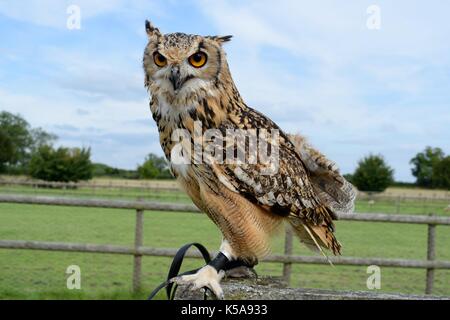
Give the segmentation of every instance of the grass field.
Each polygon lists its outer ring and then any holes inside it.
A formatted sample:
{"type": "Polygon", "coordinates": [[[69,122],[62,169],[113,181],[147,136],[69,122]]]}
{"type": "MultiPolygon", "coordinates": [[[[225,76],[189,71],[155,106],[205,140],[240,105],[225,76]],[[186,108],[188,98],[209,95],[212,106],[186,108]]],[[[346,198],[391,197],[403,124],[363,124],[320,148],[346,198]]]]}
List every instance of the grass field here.
{"type": "MultiPolygon", "coordinates": [[[[169,258],[143,257],[143,292],[136,294],[131,294],[132,257],[106,254],[69,253],[0,249],[0,298],[7,299],[142,299],[165,278],[170,262],[169,258]],[[67,290],[65,269],[72,264],[80,266],[82,274],[82,290],[67,290]]],[[[135,216],[133,210],[95,209],[6,204],[0,204],[0,239],[52,241],[126,245],[133,246],[135,216]]],[[[426,259],[426,226],[337,221],[337,235],[344,247],[343,256],[426,259]]],[[[188,242],[198,241],[215,251],[220,243],[220,235],[216,228],[205,215],[186,213],[146,212],[144,224],[144,246],[177,248],[188,242]]],[[[343,290],[366,290],[366,267],[294,265],[291,285],[295,287],[336,289],[343,290]]],[[[0,187],[0,193],[12,193],[85,197],[132,198],[141,197],[151,200],[178,202],[188,202],[187,197],[181,193],[159,192],[148,194],[139,189],[125,190],[116,189],[96,190],[95,195],[91,189],[69,190],[34,189],[29,187],[9,187],[0,187]]],[[[425,270],[411,269],[382,268],[381,291],[423,294],[425,285],[425,270]]],[[[444,201],[406,201],[401,203],[399,213],[419,214],[434,212],[440,215],[449,215],[443,209],[449,204],[444,201]]],[[[450,227],[438,226],[437,231],[437,259],[450,261],[450,227]]],[[[357,211],[388,212],[396,213],[398,209],[393,201],[377,201],[371,204],[367,201],[357,201],[357,211]]],[[[450,271],[436,271],[434,294],[450,295],[450,271]]],[[[277,276],[282,274],[282,265],[275,263],[261,263],[256,269],[259,274],[277,276]]],[[[281,235],[273,243],[273,253],[282,253],[283,240],[281,235]]],[[[185,269],[201,266],[201,260],[186,260],[185,269]]],[[[296,242],[294,254],[312,254],[296,242]]]]}

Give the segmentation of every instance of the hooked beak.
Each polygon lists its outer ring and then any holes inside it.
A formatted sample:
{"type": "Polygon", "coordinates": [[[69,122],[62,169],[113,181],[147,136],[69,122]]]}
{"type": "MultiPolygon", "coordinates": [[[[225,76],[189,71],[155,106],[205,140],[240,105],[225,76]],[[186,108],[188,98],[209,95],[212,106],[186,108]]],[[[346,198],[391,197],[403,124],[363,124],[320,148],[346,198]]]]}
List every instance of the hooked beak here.
{"type": "Polygon", "coordinates": [[[182,79],[181,79],[179,66],[173,66],[171,70],[171,73],[169,77],[169,80],[172,84],[174,91],[177,92],[182,86],[184,82],[182,79]]]}

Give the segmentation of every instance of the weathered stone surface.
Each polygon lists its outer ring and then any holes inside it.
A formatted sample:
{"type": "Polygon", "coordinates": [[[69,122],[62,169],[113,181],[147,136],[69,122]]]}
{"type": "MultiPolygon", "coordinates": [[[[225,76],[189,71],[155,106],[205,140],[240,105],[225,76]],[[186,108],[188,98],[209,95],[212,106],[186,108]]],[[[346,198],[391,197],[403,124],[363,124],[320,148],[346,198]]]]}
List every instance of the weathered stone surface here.
{"type": "MultiPolygon", "coordinates": [[[[265,277],[257,279],[225,279],[222,284],[226,300],[425,300],[450,300],[450,297],[434,296],[397,294],[360,291],[340,291],[315,289],[287,288],[281,280],[274,278],[268,278],[265,277]]],[[[176,300],[203,300],[203,293],[200,291],[191,291],[187,286],[180,286],[177,291],[176,296],[176,300]]]]}

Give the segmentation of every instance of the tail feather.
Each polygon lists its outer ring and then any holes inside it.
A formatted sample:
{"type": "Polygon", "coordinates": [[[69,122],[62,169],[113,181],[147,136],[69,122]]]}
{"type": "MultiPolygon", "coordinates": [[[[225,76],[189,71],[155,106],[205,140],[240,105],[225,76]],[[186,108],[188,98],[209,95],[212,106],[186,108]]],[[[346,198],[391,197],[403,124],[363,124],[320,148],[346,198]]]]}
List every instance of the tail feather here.
{"type": "MultiPolygon", "coordinates": [[[[305,165],[315,192],[320,200],[321,207],[316,208],[312,217],[321,217],[320,213],[324,210],[329,214],[330,219],[319,220],[309,219],[302,220],[297,216],[293,216],[289,217],[289,222],[296,234],[307,247],[315,251],[322,253],[327,259],[331,263],[322,248],[330,249],[334,255],[340,255],[341,245],[337,240],[333,232],[333,220],[337,218],[336,213],[348,213],[353,212],[356,195],[356,190],[340,173],[337,165],[307,143],[305,138],[300,135],[288,135],[294,146],[297,153],[305,165]]],[[[308,211],[304,216],[308,218],[308,211]]]]}
{"type": "MultiPolygon", "coordinates": [[[[327,254],[324,252],[322,248],[317,241],[315,236],[309,227],[305,224],[304,227],[305,231],[306,230],[310,237],[314,242],[316,246],[322,254],[327,260],[330,265],[333,265],[327,254]]],[[[322,240],[320,237],[318,238],[322,240]]]]}
{"type": "Polygon", "coordinates": [[[322,253],[327,259],[331,263],[328,258],[328,257],[322,248],[330,249],[334,255],[340,255],[341,245],[336,238],[331,230],[325,225],[320,225],[320,226],[305,222],[298,218],[293,216],[289,218],[289,222],[292,227],[294,232],[299,238],[303,244],[313,251],[322,253]]]}
{"type": "Polygon", "coordinates": [[[326,226],[318,226],[312,225],[308,227],[310,227],[314,233],[314,234],[318,236],[325,245],[326,248],[332,251],[334,255],[340,255],[341,245],[334,235],[334,233],[326,226]]]}

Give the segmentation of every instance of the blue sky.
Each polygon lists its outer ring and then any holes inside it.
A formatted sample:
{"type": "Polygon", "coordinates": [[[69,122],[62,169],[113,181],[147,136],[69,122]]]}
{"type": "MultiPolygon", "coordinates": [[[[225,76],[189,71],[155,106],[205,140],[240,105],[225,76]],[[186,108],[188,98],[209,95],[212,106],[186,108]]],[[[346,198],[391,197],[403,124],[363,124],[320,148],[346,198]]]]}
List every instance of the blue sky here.
{"type": "Polygon", "coordinates": [[[148,110],[148,95],[143,85],[142,54],[147,41],[143,22],[148,18],[164,32],[180,32],[208,35],[235,35],[226,48],[231,70],[238,87],[247,103],[271,117],[286,131],[303,133],[310,142],[338,163],[344,173],[352,172],[361,157],[370,153],[381,153],[395,170],[396,180],[412,181],[409,160],[427,145],[438,146],[450,154],[450,18],[450,1],[367,1],[363,0],[339,1],[235,1],[61,0],[0,0],[0,109],[22,114],[33,126],[39,126],[59,136],[59,144],[71,146],[91,146],[94,160],[123,168],[134,168],[150,152],[161,154],[156,128],[148,110]],[[81,11],[81,30],[69,30],[66,26],[69,5],[77,5],[81,11]],[[365,10],[374,3],[381,9],[380,30],[371,30],[365,25],[369,15],[365,10]]]}

